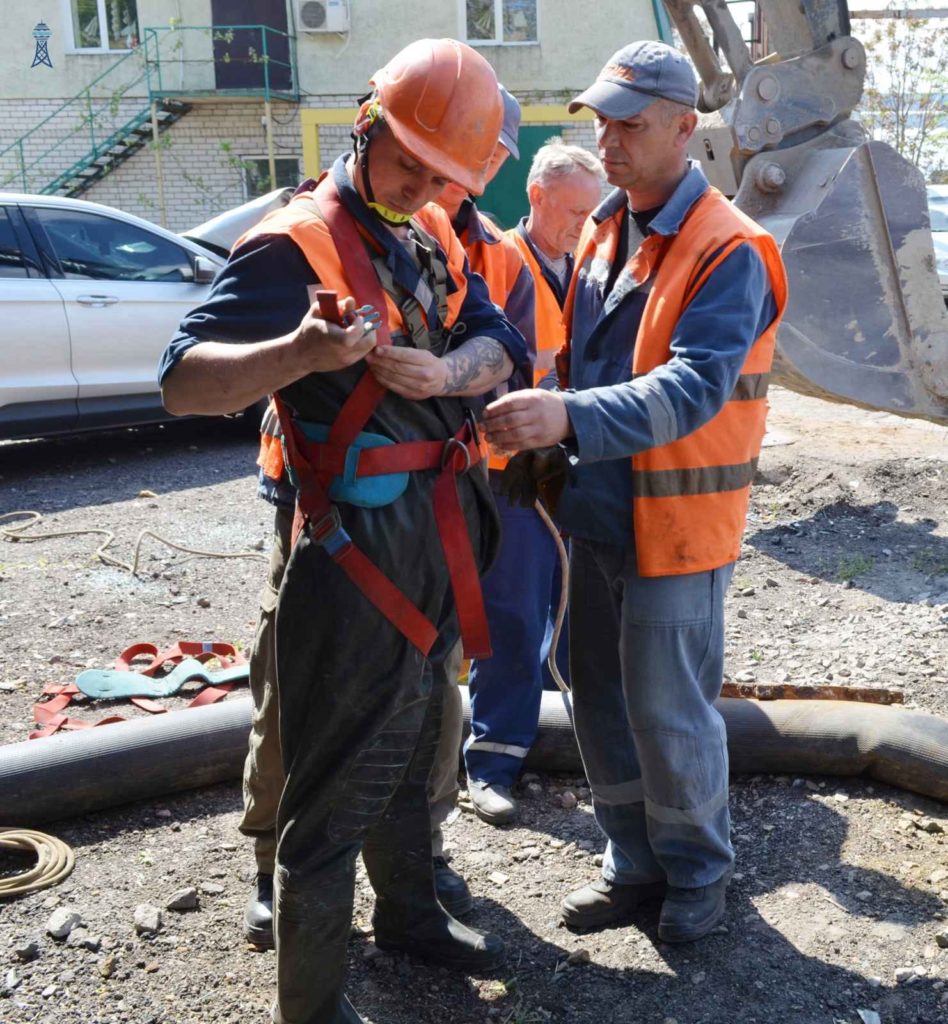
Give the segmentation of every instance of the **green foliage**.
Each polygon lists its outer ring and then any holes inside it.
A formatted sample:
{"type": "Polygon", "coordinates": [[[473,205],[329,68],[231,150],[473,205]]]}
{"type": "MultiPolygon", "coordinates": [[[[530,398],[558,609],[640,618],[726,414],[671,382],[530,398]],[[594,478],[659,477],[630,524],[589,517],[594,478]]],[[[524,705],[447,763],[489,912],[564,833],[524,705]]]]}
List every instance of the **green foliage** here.
{"type": "Polygon", "coordinates": [[[845,556],[840,559],[836,573],[837,578],[842,582],[850,581],[870,571],[874,565],[874,560],[858,554],[851,556],[845,556]]]}
{"type": "MultiPolygon", "coordinates": [[[[904,157],[926,173],[948,174],[944,167],[948,135],[948,114],[945,109],[948,91],[948,28],[943,20],[894,17],[858,23],[852,33],[865,44],[867,59],[866,81],[859,116],[870,135],[891,145],[904,157]]],[[[889,9],[905,5],[890,3],[889,9]]]]}
{"type": "Polygon", "coordinates": [[[933,548],[926,547],[912,557],[911,564],[912,568],[919,572],[932,576],[948,574],[948,560],[940,558],[933,548]]]}

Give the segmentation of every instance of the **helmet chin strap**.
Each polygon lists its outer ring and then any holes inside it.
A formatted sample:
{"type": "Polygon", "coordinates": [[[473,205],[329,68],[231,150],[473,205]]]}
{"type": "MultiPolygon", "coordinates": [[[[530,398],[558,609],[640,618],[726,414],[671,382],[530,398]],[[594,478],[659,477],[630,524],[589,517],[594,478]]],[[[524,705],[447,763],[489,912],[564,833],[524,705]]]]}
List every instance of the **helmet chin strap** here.
{"type": "Polygon", "coordinates": [[[372,186],[369,168],[369,139],[366,133],[356,137],[356,151],[360,164],[367,205],[386,223],[392,226],[402,226],[411,220],[411,214],[404,214],[391,210],[376,200],[372,186]]]}

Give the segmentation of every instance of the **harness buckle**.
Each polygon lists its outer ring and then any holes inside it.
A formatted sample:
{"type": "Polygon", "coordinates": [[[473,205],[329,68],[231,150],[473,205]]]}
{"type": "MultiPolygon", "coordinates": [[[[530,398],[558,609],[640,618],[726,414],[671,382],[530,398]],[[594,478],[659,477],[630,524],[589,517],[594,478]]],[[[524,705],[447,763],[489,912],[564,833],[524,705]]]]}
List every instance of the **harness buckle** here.
{"type": "Polygon", "coordinates": [[[465,461],[463,468],[455,471],[457,475],[463,475],[471,469],[472,463],[472,457],[468,446],[454,436],[446,440],[442,455],[441,466],[443,471],[454,458],[455,453],[459,452],[463,454],[465,461]]]}
{"type": "Polygon", "coordinates": [[[334,504],[318,521],[310,522],[309,529],[310,537],[315,544],[325,548],[330,557],[335,557],[352,543],[348,534],[342,526],[340,512],[334,504]]]}

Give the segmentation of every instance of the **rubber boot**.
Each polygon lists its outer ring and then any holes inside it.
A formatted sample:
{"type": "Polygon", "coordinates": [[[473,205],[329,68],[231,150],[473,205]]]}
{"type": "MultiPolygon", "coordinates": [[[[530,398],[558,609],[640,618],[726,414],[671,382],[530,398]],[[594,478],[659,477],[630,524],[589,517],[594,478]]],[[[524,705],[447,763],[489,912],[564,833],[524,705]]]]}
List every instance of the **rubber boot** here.
{"type": "Polygon", "coordinates": [[[406,953],[433,964],[472,973],[491,972],[504,960],[504,946],[499,937],[471,929],[455,919],[440,905],[435,892],[430,841],[430,821],[426,805],[422,811],[402,817],[390,818],[388,812],[379,827],[371,831],[363,846],[363,857],[370,880],[376,893],[376,904],[373,922],[376,946],[385,951],[406,953]]]}
{"type": "Polygon", "coordinates": [[[248,941],[262,948],[274,948],[273,919],[273,875],[261,872],[257,875],[255,887],[247,902],[244,919],[244,934],[248,941]]]}
{"type": "Polygon", "coordinates": [[[295,887],[278,867],[275,890],[277,957],[277,1002],[272,1014],[275,1024],[358,1024],[362,1019],[352,1007],[344,993],[347,947],[351,931],[354,877],[354,858],[347,857],[344,863],[322,877],[318,887],[295,887]]]}

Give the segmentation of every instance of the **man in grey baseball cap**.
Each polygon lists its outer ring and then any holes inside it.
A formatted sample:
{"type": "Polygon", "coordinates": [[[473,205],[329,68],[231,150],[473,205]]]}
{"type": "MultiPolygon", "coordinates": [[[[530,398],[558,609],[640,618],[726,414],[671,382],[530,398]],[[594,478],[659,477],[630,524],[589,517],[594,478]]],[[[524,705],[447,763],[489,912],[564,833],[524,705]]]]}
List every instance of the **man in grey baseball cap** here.
{"type": "Polygon", "coordinates": [[[697,105],[698,85],[694,70],[685,57],[668,45],[654,41],[644,41],[627,45],[616,52],[602,70],[594,83],[569,104],[569,113],[575,113],[585,105],[602,117],[621,120],[635,116],[659,98],[664,98],[691,108],[697,105]]]}
{"type": "Polygon", "coordinates": [[[734,855],[729,836],[727,744],[723,720],[713,705],[723,683],[724,598],[738,553],[766,415],[765,395],[776,330],[786,298],[786,280],[776,242],[711,186],[687,150],[696,125],[697,79],[686,59],[666,44],[645,40],[621,48],[569,109],[592,108],[600,158],[613,191],[592,214],[582,233],[564,321],[566,343],[557,360],[558,385],[509,393],[488,406],[483,420],[489,444],[515,454],[504,473],[508,491],[531,503],[540,484],[552,495],[551,467],[560,466],[559,524],[571,538],[570,667],[575,727],[600,826],[607,839],[600,877],[565,897],[562,918],[570,928],[593,929],[623,922],[649,899],[662,900],[657,935],[665,942],[691,942],[713,931],[722,919],[734,855]]]}

